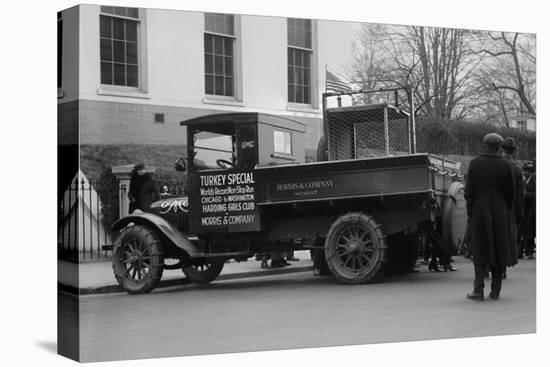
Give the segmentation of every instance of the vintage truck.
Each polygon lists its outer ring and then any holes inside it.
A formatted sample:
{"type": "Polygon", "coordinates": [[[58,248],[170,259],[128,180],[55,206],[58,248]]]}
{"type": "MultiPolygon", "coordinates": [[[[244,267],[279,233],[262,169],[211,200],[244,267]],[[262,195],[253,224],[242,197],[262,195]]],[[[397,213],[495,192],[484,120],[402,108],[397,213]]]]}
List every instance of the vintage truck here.
{"type": "Polygon", "coordinates": [[[459,165],[449,160],[425,153],[415,153],[414,117],[394,105],[385,103],[327,107],[328,97],[350,97],[353,93],[327,94],[323,95],[324,115],[324,134],[319,143],[318,162],[305,163],[305,124],[290,119],[256,112],[224,113],[204,116],[180,122],[187,128],[187,158],[178,160],[176,170],[187,171],[187,196],[169,198],[156,202],[148,213],[133,213],[118,220],[113,226],[113,231],[120,232],[113,251],[113,270],[118,283],[130,294],[150,292],[158,284],[165,269],[181,269],[191,282],[208,283],[218,276],[227,260],[245,261],[257,254],[293,250],[310,249],[321,272],[332,274],[344,283],[356,284],[369,282],[382,273],[384,268],[400,262],[415,263],[417,238],[423,236],[439,243],[450,251],[459,246],[465,232],[466,216],[459,165]]]}

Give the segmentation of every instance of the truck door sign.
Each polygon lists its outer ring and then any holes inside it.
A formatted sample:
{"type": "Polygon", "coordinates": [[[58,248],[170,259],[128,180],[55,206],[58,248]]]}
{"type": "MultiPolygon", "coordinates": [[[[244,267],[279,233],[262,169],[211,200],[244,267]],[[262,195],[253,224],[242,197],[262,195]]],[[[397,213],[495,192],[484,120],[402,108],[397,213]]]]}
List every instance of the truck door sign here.
{"type": "Polygon", "coordinates": [[[326,172],[324,176],[316,176],[300,179],[298,175],[274,175],[268,178],[259,178],[259,186],[264,188],[263,196],[266,201],[275,202],[306,199],[316,199],[338,197],[369,196],[390,193],[400,193],[410,191],[422,191],[428,184],[428,177],[425,173],[425,167],[412,167],[410,168],[387,169],[382,172],[371,170],[357,170],[357,172],[326,172]]]}
{"type": "Polygon", "coordinates": [[[211,230],[248,231],[259,230],[259,218],[255,198],[255,181],[253,172],[234,172],[230,173],[222,173],[202,174],[199,176],[200,196],[199,208],[200,216],[200,227],[205,231],[211,230]]]}
{"type": "Polygon", "coordinates": [[[315,196],[322,192],[330,192],[334,187],[335,181],[332,177],[327,179],[316,179],[300,181],[276,183],[273,187],[275,195],[287,195],[290,193],[296,197],[302,197],[315,196]]]}

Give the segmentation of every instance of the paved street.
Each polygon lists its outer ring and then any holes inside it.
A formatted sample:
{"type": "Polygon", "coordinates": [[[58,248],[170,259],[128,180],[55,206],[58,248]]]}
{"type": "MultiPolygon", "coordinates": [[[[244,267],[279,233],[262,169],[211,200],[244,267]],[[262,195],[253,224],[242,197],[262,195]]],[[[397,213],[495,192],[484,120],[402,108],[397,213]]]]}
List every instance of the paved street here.
{"type": "Polygon", "coordinates": [[[523,260],[514,268],[508,270],[508,279],[504,281],[501,300],[478,302],[467,300],[464,295],[472,289],[473,269],[471,263],[460,257],[456,257],[457,273],[429,273],[424,265],[418,273],[386,278],[375,284],[351,286],[341,284],[331,277],[315,277],[310,272],[236,280],[219,281],[206,286],[191,285],[162,289],[145,296],[131,296],[124,294],[98,295],[81,297],[80,308],[81,344],[83,361],[250,351],[449,338],[530,333],[535,332],[535,291],[535,260],[523,260]]]}

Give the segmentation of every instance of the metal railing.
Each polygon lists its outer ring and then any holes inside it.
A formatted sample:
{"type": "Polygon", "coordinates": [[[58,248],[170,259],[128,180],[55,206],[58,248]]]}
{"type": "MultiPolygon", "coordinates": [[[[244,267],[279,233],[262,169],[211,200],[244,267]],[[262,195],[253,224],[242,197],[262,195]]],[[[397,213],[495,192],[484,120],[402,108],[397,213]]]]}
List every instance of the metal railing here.
{"type": "MultiPolygon", "coordinates": [[[[89,182],[83,178],[73,180],[63,193],[58,204],[58,250],[60,258],[76,262],[81,261],[90,261],[103,259],[111,257],[111,251],[103,248],[113,244],[113,237],[111,232],[104,222],[105,215],[98,191],[100,184],[89,182]]],[[[120,191],[119,195],[126,195],[120,191]]]]}

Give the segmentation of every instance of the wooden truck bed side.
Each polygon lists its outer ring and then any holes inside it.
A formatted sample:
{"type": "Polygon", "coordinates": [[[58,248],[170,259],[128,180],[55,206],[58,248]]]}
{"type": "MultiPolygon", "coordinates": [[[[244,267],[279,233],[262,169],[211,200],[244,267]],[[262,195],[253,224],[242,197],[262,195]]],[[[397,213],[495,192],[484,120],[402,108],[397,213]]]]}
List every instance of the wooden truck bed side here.
{"type": "Polygon", "coordinates": [[[261,206],[295,202],[343,199],[398,195],[421,193],[427,193],[434,190],[433,183],[430,173],[430,162],[427,153],[404,156],[321,162],[297,165],[284,165],[255,168],[255,179],[258,190],[257,205],[261,206]]]}

